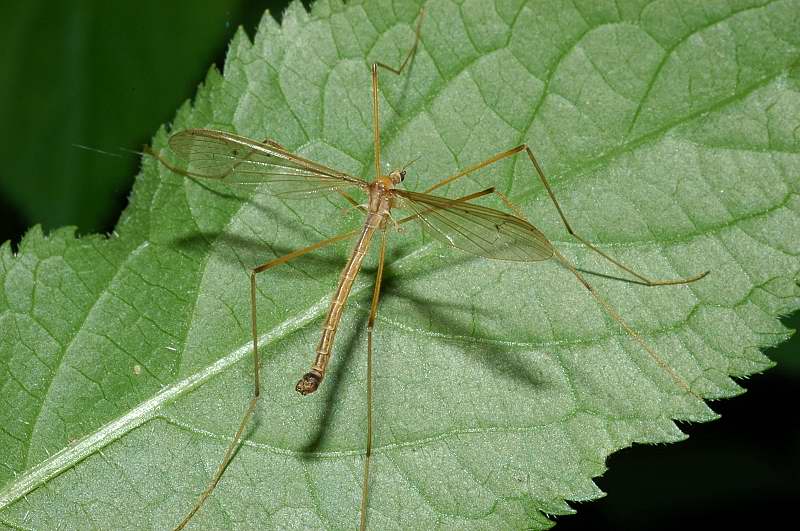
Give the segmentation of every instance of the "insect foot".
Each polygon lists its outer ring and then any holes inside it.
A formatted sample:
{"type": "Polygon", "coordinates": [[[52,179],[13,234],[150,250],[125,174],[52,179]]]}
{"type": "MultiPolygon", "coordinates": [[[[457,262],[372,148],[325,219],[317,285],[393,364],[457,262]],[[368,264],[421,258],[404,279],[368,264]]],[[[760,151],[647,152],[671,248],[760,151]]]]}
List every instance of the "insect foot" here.
{"type": "Polygon", "coordinates": [[[322,375],[316,371],[311,371],[303,375],[296,385],[296,391],[303,395],[307,395],[314,392],[318,387],[322,379],[322,375]]]}

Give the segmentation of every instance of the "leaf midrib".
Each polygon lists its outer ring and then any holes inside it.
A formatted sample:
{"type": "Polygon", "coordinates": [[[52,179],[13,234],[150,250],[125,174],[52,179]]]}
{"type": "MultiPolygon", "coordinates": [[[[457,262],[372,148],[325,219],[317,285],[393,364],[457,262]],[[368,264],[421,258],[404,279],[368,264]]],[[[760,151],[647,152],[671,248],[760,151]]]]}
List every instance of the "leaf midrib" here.
{"type": "MultiPolygon", "coordinates": [[[[80,439],[78,442],[59,451],[21,475],[6,488],[0,492],[0,509],[11,504],[38,486],[46,482],[125,434],[155,417],[157,409],[190,391],[239,361],[252,352],[249,339],[241,346],[201,371],[196,372],[165,388],[151,398],[130,411],[80,439]]],[[[330,304],[331,290],[305,312],[285,320],[267,332],[259,336],[259,344],[267,345],[303,327],[323,314],[330,304]]],[[[413,261],[428,254],[436,244],[432,242],[393,262],[400,268],[405,261],[413,261]]],[[[371,284],[362,277],[353,288],[352,293],[356,294],[371,284]]]]}

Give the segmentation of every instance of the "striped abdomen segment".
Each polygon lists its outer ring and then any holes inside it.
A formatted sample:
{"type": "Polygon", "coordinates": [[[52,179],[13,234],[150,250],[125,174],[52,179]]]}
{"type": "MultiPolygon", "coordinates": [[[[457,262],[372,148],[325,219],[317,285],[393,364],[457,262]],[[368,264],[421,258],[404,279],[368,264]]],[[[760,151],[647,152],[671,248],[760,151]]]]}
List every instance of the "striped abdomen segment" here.
{"type": "Polygon", "coordinates": [[[311,370],[304,375],[296,385],[296,390],[304,395],[314,392],[318,387],[322,380],[331,355],[331,351],[335,335],[338,328],[345,305],[356,277],[359,271],[375,230],[379,227],[383,219],[383,214],[373,212],[368,214],[362,231],[351,255],[340,276],[337,288],[333,296],[322,330],[322,335],[316,351],[316,357],[311,370]]]}

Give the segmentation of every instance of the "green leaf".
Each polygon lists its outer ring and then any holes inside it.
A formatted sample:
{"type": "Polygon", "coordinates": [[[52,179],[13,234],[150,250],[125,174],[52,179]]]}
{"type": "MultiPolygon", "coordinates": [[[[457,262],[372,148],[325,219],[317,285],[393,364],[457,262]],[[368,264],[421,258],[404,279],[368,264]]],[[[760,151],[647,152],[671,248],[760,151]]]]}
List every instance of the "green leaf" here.
{"type": "MultiPolygon", "coordinates": [[[[505,161],[441,190],[453,197],[494,185],[516,202],[588,278],[696,394],[712,400],[743,391],[730,377],[743,377],[771,366],[759,350],[789,336],[775,317],[799,308],[800,187],[800,25],[797,1],[717,3],[579,3],[433,0],[428,3],[419,51],[406,75],[381,77],[382,160],[394,168],[418,157],[405,184],[420,191],[436,180],[522,142],[530,143],[552,180],[554,190],[576,230],[614,256],[653,278],[674,278],[710,269],[711,275],[693,285],[649,288],[604,277],[619,272],[567,236],[527,159],[505,161]]],[[[29,232],[14,255],[8,243],[0,248],[0,393],[0,522],[11,528],[167,528],[179,522],[209,480],[252,392],[247,268],[360,224],[360,215],[336,199],[286,200],[183,179],[148,158],[114,236],[75,238],[70,230],[29,232]]],[[[603,311],[569,272],[554,262],[517,264],[470,257],[425,238],[417,227],[392,234],[375,343],[375,451],[371,470],[369,523],[371,528],[546,528],[550,516],[573,512],[568,502],[594,499],[602,494],[593,482],[609,454],[632,443],[674,442],[685,437],[672,420],[710,421],[714,412],[682,388],[603,311]]],[[[198,527],[351,528],[357,525],[365,435],[366,320],[376,257],[367,262],[348,305],[329,373],[317,394],[301,398],[292,387],[311,362],[322,318],[348,248],[344,243],[270,271],[259,277],[259,332],[263,342],[263,395],[255,421],[216,491],[194,521],[198,527]]],[[[241,31],[232,42],[223,77],[212,70],[192,106],[181,108],[173,128],[218,127],[259,139],[268,136],[312,159],[365,178],[373,176],[368,64],[377,60],[396,65],[410,48],[419,2],[318,2],[310,15],[294,4],[280,27],[266,16],[252,44],[241,31]]],[[[160,131],[153,146],[163,150],[168,133],[160,131]]]]}

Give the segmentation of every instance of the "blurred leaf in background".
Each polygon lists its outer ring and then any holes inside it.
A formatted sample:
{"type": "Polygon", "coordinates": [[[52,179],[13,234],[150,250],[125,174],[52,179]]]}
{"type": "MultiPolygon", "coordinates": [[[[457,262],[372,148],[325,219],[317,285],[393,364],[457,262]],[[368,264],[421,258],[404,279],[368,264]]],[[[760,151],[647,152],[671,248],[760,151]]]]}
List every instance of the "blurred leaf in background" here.
{"type": "MultiPolygon", "coordinates": [[[[287,2],[249,2],[230,0],[200,3],[144,1],[138,2],[17,2],[0,5],[0,67],[5,81],[0,85],[0,122],[2,126],[0,181],[0,240],[19,240],[23,229],[40,222],[48,229],[77,224],[80,233],[111,231],[124,204],[140,159],[121,150],[138,150],[161,124],[170,120],[179,104],[191,97],[213,61],[220,64],[236,26],[243,25],[251,36],[264,8],[279,16],[287,2]],[[111,153],[107,155],[78,147],[83,146],[111,153]]],[[[607,475],[597,481],[611,495],[604,500],[579,506],[578,517],[559,518],[559,528],[597,528],[676,527],[690,518],[706,518],[735,527],[753,514],[753,520],[793,509],[790,501],[798,499],[795,478],[800,476],[800,428],[794,414],[787,415],[783,408],[795,404],[800,376],[798,337],[767,353],[779,366],[747,382],[748,394],[741,398],[712,405],[723,417],[721,421],[701,426],[683,426],[691,435],[690,441],[667,447],[637,447],[612,456],[607,475]]],[[[790,328],[799,328],[798,314],[784,321],[790,328]]]]}
{"type": "Polygon", "coordinates": [[[279,17],[289,0],[271,1],[219,0],[210,2],[144,0],[135,2],[110,2],[87,0],[68,2],[36,1],[3,2],[0,6],[0,70],[4,79],[0,86],[0,161],[0,207],[3,219],[0,240],[19,240],[19,231],[38,223],[49,229],[76,224],[80,234],[111,231],[127,198],[140,158],[126,150],[140,150],[160,124],[170,121],[177,106],[190,97],[212,63],[221,61],[237,26],[244,25],[251,33],[266,8],[279,17]]]}

